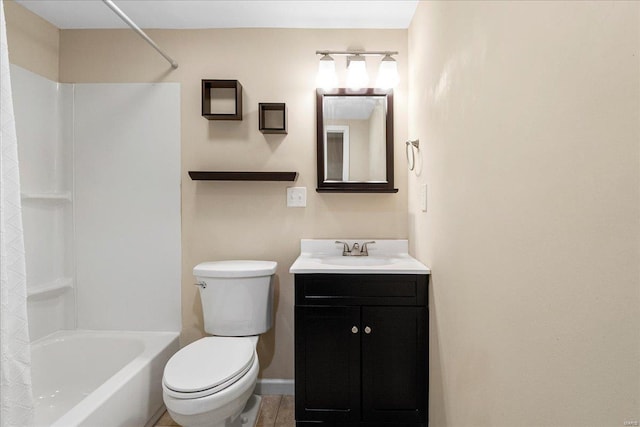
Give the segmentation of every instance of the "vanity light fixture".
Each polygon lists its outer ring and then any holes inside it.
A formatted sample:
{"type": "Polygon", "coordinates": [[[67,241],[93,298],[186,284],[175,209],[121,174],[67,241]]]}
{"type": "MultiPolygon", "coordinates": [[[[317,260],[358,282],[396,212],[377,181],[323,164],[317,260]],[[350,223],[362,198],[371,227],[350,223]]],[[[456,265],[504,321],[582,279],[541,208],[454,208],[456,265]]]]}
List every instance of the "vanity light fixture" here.
{"type": "Polygon", "coordinates": [[[399,80],[397,67],[397,63],[393,56],[399,53],[396,51],[334,51],[322,50],[315,53],[321,56],[319,63],[317,79],[317,87],[327,90],[336,88],[338,81],[335,68],[335,62],[332,56],[347,56],[347,77],[346,86],[354,90],[358,90],[367,87],[369,79],[366,67],[366,56],[378,56],[382,57],[378,71],[376,83],[376,88],[386,89],[390,89],[396,86],[399,80]]]}
{"type": "Polygon", "coordinates": [[[347,57],[347,86],[352,89],[357,90],[367,87],[369,80],[368,74],[366,68],[366,61],[364,57],[360,55],[355,55],[347,57]]]}
{"type": "Polygon", "coordinates": [[[335,68],[335,62],[333,58],[327,54],[323,54],[319,62],[317,80],[317,87],[327,90],[334,89],[337,85],[337,78],[335,68]]]}
{"type": "Polygon", "coordinates": [[[398,84],[399,79],[396,60],[387,54],[382,59],[379,67],[376,85],[377,88],[385,89],[389,89],[394,87],[398,84]]]}

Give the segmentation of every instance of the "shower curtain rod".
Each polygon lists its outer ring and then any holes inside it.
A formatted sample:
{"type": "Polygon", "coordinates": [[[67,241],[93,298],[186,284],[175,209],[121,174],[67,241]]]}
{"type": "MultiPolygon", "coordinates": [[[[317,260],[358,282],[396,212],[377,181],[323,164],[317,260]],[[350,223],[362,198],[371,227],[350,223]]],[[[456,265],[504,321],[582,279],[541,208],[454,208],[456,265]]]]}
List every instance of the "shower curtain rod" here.
{"type": "Polygon", "coordinates": [[[135,31],[146,41],[159,53],[171,64],[172,68],[177,69],[179,64],[173,59],[161,50],[157,44],[141,29],[120,9],[114,4],[112,0],[101,0],[115,13],[128,25],[135,31]]]}

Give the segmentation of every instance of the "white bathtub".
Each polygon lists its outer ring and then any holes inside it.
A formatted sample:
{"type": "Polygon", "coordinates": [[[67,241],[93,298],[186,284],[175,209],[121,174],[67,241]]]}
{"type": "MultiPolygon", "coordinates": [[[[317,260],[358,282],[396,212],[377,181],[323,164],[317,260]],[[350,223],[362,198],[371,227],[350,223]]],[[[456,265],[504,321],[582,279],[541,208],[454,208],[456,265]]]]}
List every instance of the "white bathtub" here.
{"type": "Polygon", "coordinates": [[[35,425],[51,427],[141,427],[154,422],[163,407],[161,380],[164,366],[168,360],[179,348],[178,333],[156,332],[60,331],[32,343],[32,376],[35,405],[35,425]]]}

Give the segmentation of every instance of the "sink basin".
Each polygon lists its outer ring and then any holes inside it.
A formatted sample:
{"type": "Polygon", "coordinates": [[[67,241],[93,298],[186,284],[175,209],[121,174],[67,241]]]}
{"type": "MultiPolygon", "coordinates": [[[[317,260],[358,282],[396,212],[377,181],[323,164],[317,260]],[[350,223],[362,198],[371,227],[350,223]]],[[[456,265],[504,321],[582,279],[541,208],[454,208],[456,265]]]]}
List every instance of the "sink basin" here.
{"type": "Polygon", "coordinates": [[[302,253],[293,264],[289,272],[296,274],[312,273],[365,274],[429,274],[429,269],[425,266],[407,254],[403,253],[362,256],[345,256],[329,254],[317,254],[302,253]]]}
{"type": "MultiPolygon", "coordinates": [[[[290,273],[297,274],[430,274],[429,268],[408,254],[408,241],[399,239],[395,240],[387,239],[360,239],[360,244],[365,241],[376,240],[368,246],[369,256],[342,256],[343,244],[336,244],[336,239],[301,239],[301,252],[290,268],[290,273]]],[[[351,248],[356,241],[352,239],[344,240],[351,248]]]]}
{"type": "Polygon", "coordinates": [[[397,258],[389,257],[367,256],[328,256],[326,257],[319,257],[318,262],[328,265],[351,266],[380,266],[393,264],[399,260],[397,258]]]}

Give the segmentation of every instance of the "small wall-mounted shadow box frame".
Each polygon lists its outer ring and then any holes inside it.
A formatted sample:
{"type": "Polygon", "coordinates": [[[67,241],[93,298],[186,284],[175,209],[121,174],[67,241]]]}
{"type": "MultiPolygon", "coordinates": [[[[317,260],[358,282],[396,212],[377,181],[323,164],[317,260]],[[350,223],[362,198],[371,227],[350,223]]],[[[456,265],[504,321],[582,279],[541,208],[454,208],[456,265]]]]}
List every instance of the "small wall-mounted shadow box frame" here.
{"type": "Polygon", "coordinates": [[[286,103],[259,103],[259,131],[265,134],[287,134],[286,103]]]}
{"type": "Polygon", "coordinates": [[[242,104],[242,86],[238,80],[208,80],[202,79],[202,116],[210,120],[242,120],[243,109],[242,104]]]}

